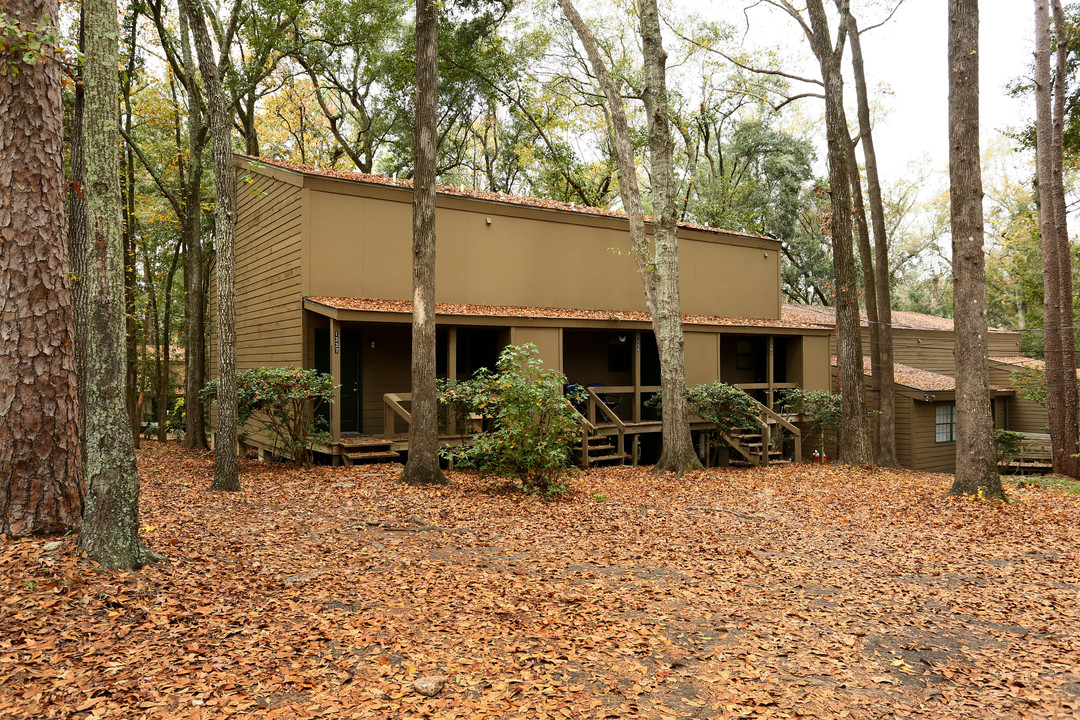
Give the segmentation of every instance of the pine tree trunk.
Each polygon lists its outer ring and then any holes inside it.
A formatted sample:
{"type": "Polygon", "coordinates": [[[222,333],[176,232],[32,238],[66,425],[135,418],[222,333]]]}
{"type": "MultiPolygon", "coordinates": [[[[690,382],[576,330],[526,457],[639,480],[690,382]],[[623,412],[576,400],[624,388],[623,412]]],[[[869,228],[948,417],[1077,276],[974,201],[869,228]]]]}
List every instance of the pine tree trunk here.
{"type": "Polygon", "coordinates": [[[850,142],[843,104],[843,81],[840,63],[842,45],[835,49],[830,38],[826,15],[821,0],[809,0],[807,6],[812,28],[810,40],[821,71],[825,93],[825,108],[832,217],[832,241],[836,294],[836,321],[838,372],[842,396],[839,460],[845,463],[867,465],[873,462],[873,454],[868,429],[863,379],[864,375],[857,285],[852,245],[850,181],[848,167],[848,146],[850,142]]]}
{"type": "Polygon", "coordinates": [[[193,0],[183,0],[186,6],[209,108],[216,191],[215,216],[218,356],[217,420],[215,439],[215,472],[211,490],[239,491],[238,466],[238,421],[236,379],[233,240],[234,231],[235,179],[232,164],[231,131],[224,92],[201,5],[193,0]]]}
{"type": "Polygon", "coordinates": [[[188,16],[184,2],[178,6],[182,61],[189,84],[188,95],[188,171],[186,181],[183,185],[183,215],[181,221],[181,235],[184,245],[185,329],[185,427],[184,446],[191,449],[207,449],[205,404],[200,394],[206,383],[206,345],[205,338],[206,290],[204,256],[202,241],[201,194],[203,168],[202,159],[204,144],[202,128],[202,115],[197,95],[195,66],[191,57],[188,16]]]}
{"type": "Polygon", "coordinates": [[[86,0],[85,103],[84,145],[87,211],[88,295],[86,374],[89,387],[86,417],[86,465],[87,499],[79,542],[89,558],[108,568],[134,569],[154,558],[138,538],[139,478],[136,469],[133,442],[125,406],[124,277],[121,218],[119,104],[117,7],[114,0],[86,0]]]}
{"type": "Polygon", "coordinates": [[[416,19],[417,58],[416,69],[416,113],[414,125],[413,224],[413,303],[412,326],[412,398],[408,461],[399,481],[412,485],[444,484],[449,482],[439,467],[436,376],[435,262],[436,252],[435,211],[436,202],[437,94],[437,3],[432,0],[418,0],[416,19]]]}
{"type": "Polygon", "coordinates": [[[869,204],[873,231],[875,260],[874,264],[878,330],[876,342],[880,351],[874,373],[878,389],[877,446],[877,464],[888,467],[897,466],[895,427],[895,396],[891,312],[891,294],[888,241],[876,154],[873,138],[860,35],[854,16],[848,11],[847,18],[852,55],[852,63],[856,92],[860,135],[867,179],[867,197],[869,204]]]}
{"type": "Polygon", "coordinates": [[[1054,89],[1051,168],[1052,180],[1051,192],[1054,200],[1054,238],[1057,244],[1059,313],[1060,329],[1061,363],[1064,426],[1063,441],[1065,450],[1060,472],[1074,478],[1080,478],[1080,391],[1077,384],[1073,303],[1072,258],[1067,225],[1067,206],[1064,190],[1063,167],[1063,133],[1065,113],[1065,88],[1068,76],[1067,60],[1068,42],[1065,16],[1060,0],[1052,0],[1054,23],[1057,41],[1054,89]]]}
{"type": "Polygon", "coordinates": [[[990,405],[987,359],[987,328],[981,173],[979,145],[978,0],[949,0],[949,85],[950,190],[954,292],[954,310],[956,382],[956,476],[949,494],[1003,498],[1004,494],[997,471],[990,405]]]}
{"type": "Polygon", "coordinates": [[[654,212],[654,231],[656,282],[656,302],[653,310],[653,323],[660,359],[663,404],[662,419],[662,452],[653,472],[673,472],[680,475],[703,467],[693,448],[686,392],[684,341],[679,286],[677,215],[672,143],[666,85],[666,53],[663,47],[656,0],[639,0],[639,12],[644,68],[644,101],[648,123],[654,212]]]}
{"type": "MultiPolygon", "coordinates": [[[[69,257],[64,218],[61,76],[59,64],[48,57],[33,66],[22,63],[20,48],[0,52],[0,65],[11,64],[19,74],[0,73],[0,533],[9,537],[60,534],[78,528],[83,505],[75,351],[69,257]]],[[[3,11],[25,26],[56,21],[59,7],[55,1],[7,0],[3,11]]]]}

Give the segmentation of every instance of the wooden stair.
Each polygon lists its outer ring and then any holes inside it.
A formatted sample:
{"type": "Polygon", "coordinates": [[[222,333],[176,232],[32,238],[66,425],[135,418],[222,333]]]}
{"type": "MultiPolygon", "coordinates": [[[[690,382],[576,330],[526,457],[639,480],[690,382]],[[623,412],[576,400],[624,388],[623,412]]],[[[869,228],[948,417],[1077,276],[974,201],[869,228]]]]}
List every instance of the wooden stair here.
{"type": "MultiPolygon", "coordinates": [[[[747,461],[753,466],[763,465],[763,436],[761,432],[734,429],[722,434],[723,439],[747,461]]],[[[784,459],[781,450],[773,448],[768,451],[768,465],[785,464],[791,461],[784,459]]]]}
{"type": "Polygon", "coordinates": [[[585,446],[587,442],[588,452],[588,466],[600,462],[618,460],[620,465],[626,461],[626,455],[618,453],[612,436],[590,435],[585,438],[585,443],[580,443],[573,448],[578,463],[585,466],[585,446]]]}
{"type": "Polygon", "coordinates": [[[352,465],[369,462],[394,462],[400,460],[400,452],[392,449],[392,440],[369,438],[342,438],[340,445],[342,451],[341,455],[343,462],[347,465],[352,465]]]}

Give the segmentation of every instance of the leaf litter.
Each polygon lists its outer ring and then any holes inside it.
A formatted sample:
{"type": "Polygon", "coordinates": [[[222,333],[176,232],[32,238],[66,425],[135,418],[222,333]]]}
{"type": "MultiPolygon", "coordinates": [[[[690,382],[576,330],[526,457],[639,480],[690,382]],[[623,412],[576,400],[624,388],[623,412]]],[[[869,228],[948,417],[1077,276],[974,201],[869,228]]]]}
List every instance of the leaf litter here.
{"type": "Polygon", "coordinates": [[[569,500],[547,503],[506,492],[497,481],[454,472],[452,487],[412,488],[395,483],[400,465],[300,468],[249,462],[242,467],[243,494],[211,493],[212,456],[149,442],[140,454],[143,539],[172,561],[132,573],[100,571],[80,556],[71,537],[49,551],[42,539],[6,541],[0,549],[0,718],[406,718],[1069,717],[1080,711],[1080,576],[1076,559],[1080,529],[1080,495],[1032,486],[1014,490],[1011,504],[944,498],[950,476],[827,466],[715,470],[681,479],[649,477],[649,468],[614,467],[578,474],[569,500]],[[427,698],[413,684],[430,675],[446,679],[441,691],[427,698]]]}

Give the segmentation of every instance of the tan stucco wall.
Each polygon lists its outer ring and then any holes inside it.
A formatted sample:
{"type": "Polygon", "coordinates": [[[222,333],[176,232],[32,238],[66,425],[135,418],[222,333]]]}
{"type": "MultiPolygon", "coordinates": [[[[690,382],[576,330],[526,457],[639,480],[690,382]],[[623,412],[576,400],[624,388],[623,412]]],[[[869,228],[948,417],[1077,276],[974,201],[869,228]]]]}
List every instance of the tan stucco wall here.
{"type": "Polygon", "coordinates": [[[807,390],[831,390],[831,368],[829,350],[829,336],[803,336],[802,341],[801,361],[802,365],[802,387],[807,390]]]}
{"type": "MultiPolygon", "coordinates": [[[[545,209],[521,208],[471,199],[439,197],[436,292],[439,302],[592,309],[645,310],[644,296],[629,247],[625,221],[545,209]]],[[[360,297],[407,300],[411,298],[411,194],[392,188],[370,188],[318,178],[307,192],[310,204],[303,295],[360,297]]],[[[680,249],[682,308],[684,313],[775,319],[779,317],[779,255],[775,242],[689,230],[681,232],[680,249]]]]}
{"type": "Polygon", "coordinates": [[[548,369],[563,370],[562,350],[562,332],[560,328],[546,328],[512,327],[510,333],[510,344],[515,345],[522,345],[530,342],[537,347],[540,359],[543,363],[544,367],[548,369]]]}

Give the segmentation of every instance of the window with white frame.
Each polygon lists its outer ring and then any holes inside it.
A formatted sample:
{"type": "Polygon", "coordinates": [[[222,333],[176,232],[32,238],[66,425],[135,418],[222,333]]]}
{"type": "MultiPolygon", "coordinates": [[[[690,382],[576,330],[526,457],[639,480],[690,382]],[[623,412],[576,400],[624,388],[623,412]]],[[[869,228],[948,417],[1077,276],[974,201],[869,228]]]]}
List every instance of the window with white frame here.
{"type": "Polygon", "coordinates": [[[935,442],[953,442],[956,438],[956,429],[955,408],[955,404],[938,404],[935,408],[935,442]]]}

